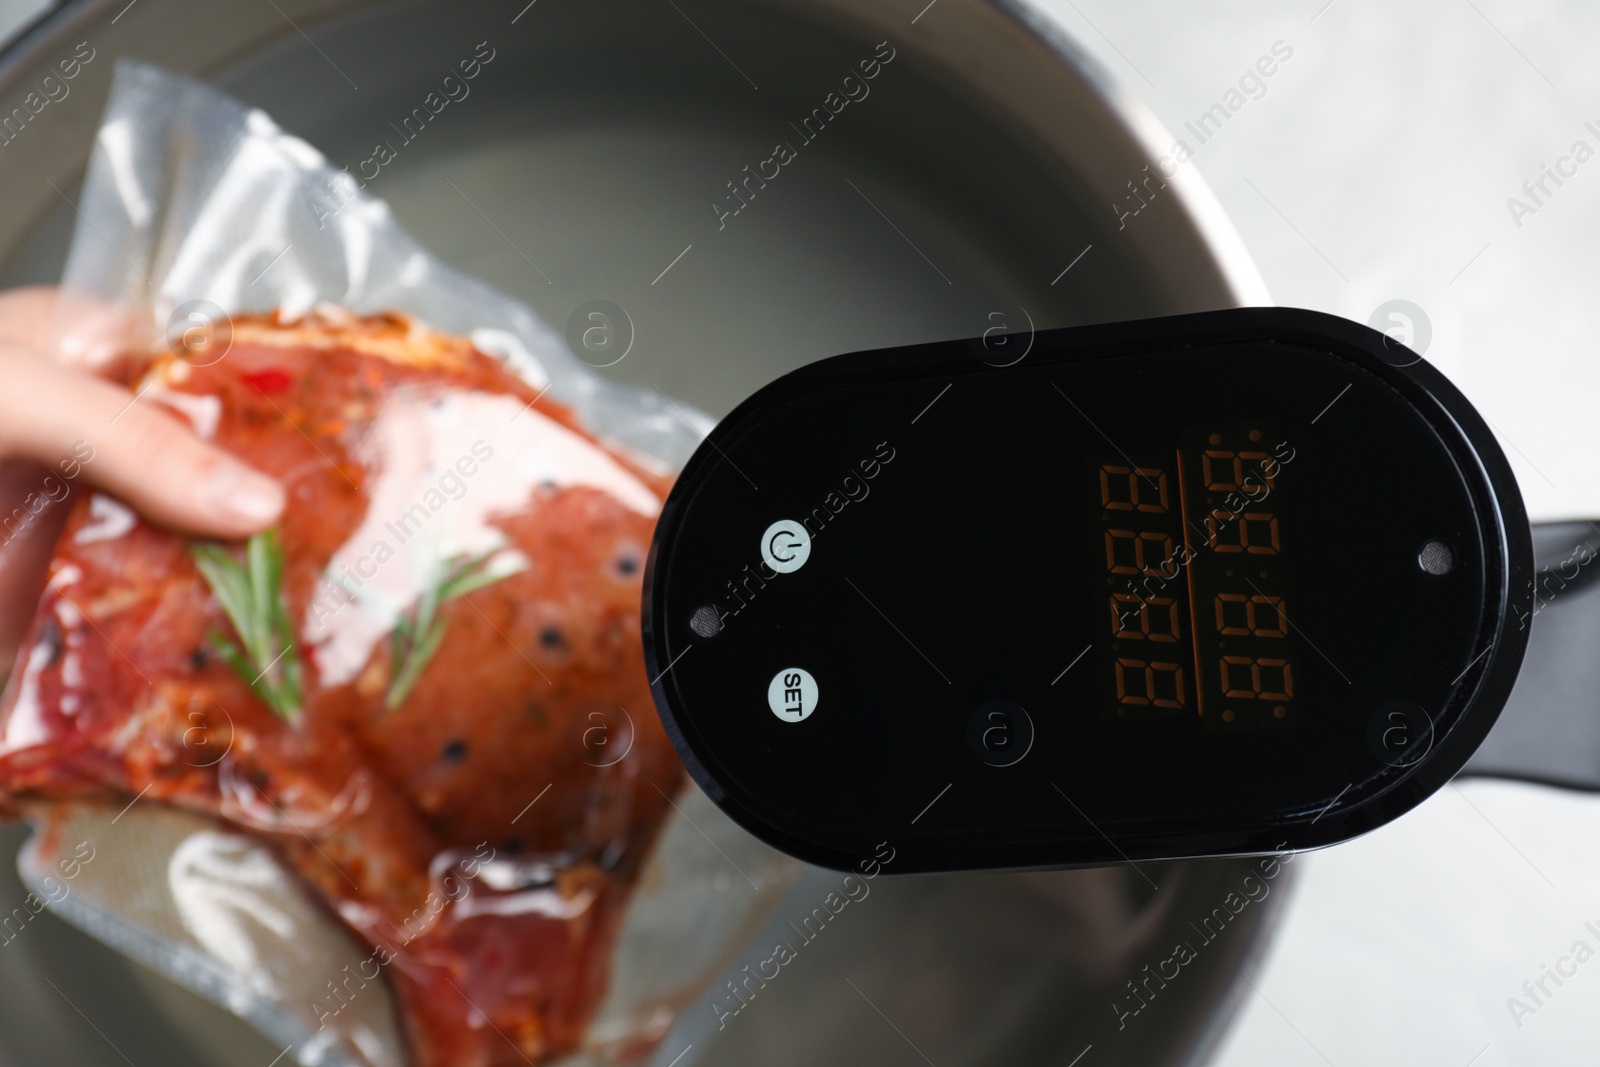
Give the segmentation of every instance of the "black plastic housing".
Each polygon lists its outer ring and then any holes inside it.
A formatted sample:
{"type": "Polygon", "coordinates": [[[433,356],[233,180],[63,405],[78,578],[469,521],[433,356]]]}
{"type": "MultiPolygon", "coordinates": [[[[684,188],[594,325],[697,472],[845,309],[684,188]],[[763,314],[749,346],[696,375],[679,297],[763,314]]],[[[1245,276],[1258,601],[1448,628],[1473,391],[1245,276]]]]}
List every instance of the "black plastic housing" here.
{"type": "Polygon", "coordinates": [[[1135,860],[1264,853],[1326,845],[1372,830],[1422,802],[1460,769],[1494,723],[1521,665],[1532,573],[1530,531],[1512,473],[1488,426],[1442,374],[1380,332],[1332,316],[1291,309],[1237,310],[866,352],[819,361],[764,387],[720,423],[692,458],[665,504],[648,560],[643,608],[644,648],[658,712],[691,775],[733,819],[773,846],[821,866],[850,867],[890,839],[897,871],[1080,866],[1135,860]],[[794,556],[797,537],[762,540],[780,520],[805,529],[810,554],[798,569],[778,574],[762,547],[794,556]],[[816,679],[804,697],[794,667],[816,679]]]}

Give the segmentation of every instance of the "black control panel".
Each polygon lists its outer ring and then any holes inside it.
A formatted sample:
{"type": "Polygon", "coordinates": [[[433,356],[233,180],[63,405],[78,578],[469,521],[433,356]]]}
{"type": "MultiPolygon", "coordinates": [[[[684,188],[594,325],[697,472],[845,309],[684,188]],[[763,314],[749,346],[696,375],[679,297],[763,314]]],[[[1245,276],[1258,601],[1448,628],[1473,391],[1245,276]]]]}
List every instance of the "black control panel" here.
{"type": "Polygon", "coordinates": [[[1413,807],[1457,772],[1493,724],[1520,667],[1532,561],[1528,525],[1510,469],[1486,425],[1443,376],[1385,335],[1328,315],[1285,309],[1245,309],[1038,333],[1025,359],[997,368],[968,340],[840,356],[806,367],[764,388],[720,423],[688,464],[662,512],[645,580],[644,645],[658,711],[692,775],[734,819],[773,845],[809,861],[844,868],[891,838],[900,870],[1079,865],[1315,847],[1364,833],[1413,807]]]}

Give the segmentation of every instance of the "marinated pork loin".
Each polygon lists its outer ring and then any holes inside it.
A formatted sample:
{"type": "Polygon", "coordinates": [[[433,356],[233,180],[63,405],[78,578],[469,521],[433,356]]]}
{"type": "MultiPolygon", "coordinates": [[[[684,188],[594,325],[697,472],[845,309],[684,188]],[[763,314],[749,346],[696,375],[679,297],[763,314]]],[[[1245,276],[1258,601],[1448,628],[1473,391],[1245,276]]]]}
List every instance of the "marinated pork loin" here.
{"type": "Polygon", "coordinates": [[[667,484],[665,474],[597,441],[568,412],[465,340],[438,334],[395,314],[357,319],[327,312],[299,321],[237,320],[227,356],[205,367],[163,353],[135,368],[130,385],[284,485],[289,503],[276,529],[240,545],[199,544],[152,525],[98,493],[78,501],[55,553],[38,613],[0,704],[0,807],[37,813],[40,801],[140,797],[204,812],[263,837],[374,950],[359,972],[329,976],[325,1023],[370,980],[394,983],[418,1067],[475,1067],[543,1061],[576,1048],[602,995],[622,908],[682,773],[652,709],[638,632],[643,559],[667,484]]]}

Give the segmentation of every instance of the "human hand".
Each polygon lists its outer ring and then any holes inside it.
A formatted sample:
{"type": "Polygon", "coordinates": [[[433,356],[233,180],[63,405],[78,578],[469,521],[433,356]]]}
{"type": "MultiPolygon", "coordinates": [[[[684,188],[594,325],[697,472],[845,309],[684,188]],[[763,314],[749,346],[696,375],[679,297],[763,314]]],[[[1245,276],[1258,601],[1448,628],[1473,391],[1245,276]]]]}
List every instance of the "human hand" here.
{"type": "Polygon", "coordinates": [[[74,308],[72,314],[99,317],[95,329],[79,332],[99,343],[72,347],[53,358],[45,354],[60,295],[52,288],[32,288],[0,292],[0,681],[7,675],[32,618],[46,568],[74,494],[102,488],[157,524],[202,536],[239,539],[272,524],[283,509],[284,496],[279,484],[197,437],[184,422],[153,403],[133,401],[127,390],[94,376],[91,369],[109,350],[118,328],[115,314],[100,308],[74,308]]]}

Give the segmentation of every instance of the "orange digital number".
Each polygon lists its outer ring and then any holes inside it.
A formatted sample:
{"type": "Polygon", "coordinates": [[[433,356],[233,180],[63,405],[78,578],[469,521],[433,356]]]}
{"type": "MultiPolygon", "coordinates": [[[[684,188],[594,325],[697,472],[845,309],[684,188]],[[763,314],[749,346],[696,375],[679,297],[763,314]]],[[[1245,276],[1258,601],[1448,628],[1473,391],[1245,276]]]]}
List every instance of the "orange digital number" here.
{"type": "Polygon", "coordinates": [[[1231,655],[1223,655],[1220,662],[1221,686],[1226,696],[1232,698],[1284,701],[1293,698],[1293,682],[1291,665],[1283,658],[1259,658],[1231,655]],[[1248,687],[1245,683],[1244,675],[1248,675],[1248,687]]]}
{"type": "Polygon", "coordinates": [[[1100,470],[1100,483],[1102,495],[1102,506],[1111,511],[1135,511],[1147,513],[1165,513],[1168,508],[1168,492],[1166,471],[1155,468],[1142,468],[1111,465],[1103,465],[1100,470]]]}
{"type": "Polygon", "coordinates": [[[1253,451],[1238,452],[1209,449],[1202,455],[1203,479],[1209,491],[1241,491],[1250,496],[1259,496],[1275,488],[1276,463],[1271,462],[1267,452],[1253,451]],[[1256,463],[1258,470],[1246,476],[1245,463],[1256,463]]]}
{"type": "Polygon", "coordinates": [[[1156,596],[1148,599],[1125,593],[1112,593],[1110,601],[1113,637],[1139,640],[1146,639],[1156,642],[1177,642],[1180,637],[1178,607],[1175,598],[1156,596]]]}
{"type": "Polygon", "coordinates": [[[1244,553],[1260,555],[1276,555],[1281,550],[1277,515],[1258,512],[1240,515],[1223,510],[1215,510],[1206,518],[1209,547],[1220,553],[1244,553]]]}
{"type": "Polygon", "coordinates": [[[1136,706],[1151,706],[1176,709],[1185,707],[1182,667],[1176,663],[1118,657],[1115,667],[1118,701],[1122,704],[1136,706]]]}
{"type": "Polygon", "coordinates": [[[1286,619],[1281,598],[1267,595],[1250,595],[1223,593],[1215,596],[1216,623],[1219,633],[1229,636],[1247,636],[1281,638],[1286,637],[1286,619]]]}
{"type": "Polygon", "coordinates": [[[1170,578],[1176,574],[1177,569],[1172,538],[1168,534],[1150,531],[1135,532],[1131,530],[1112,529],[1106,531],[1106,551],[1108,568],[1112,574],[1137,575],[1170,578]],[[1152,554],[1159,563],[1151,563],[1152,554]]]}

